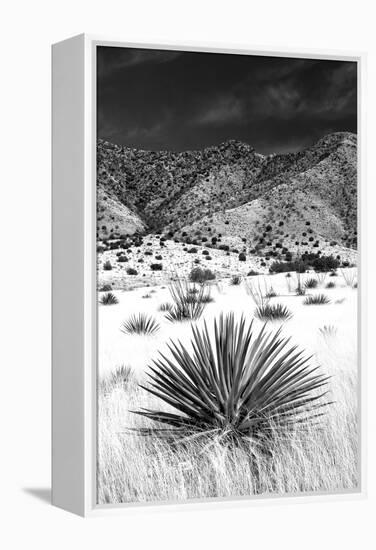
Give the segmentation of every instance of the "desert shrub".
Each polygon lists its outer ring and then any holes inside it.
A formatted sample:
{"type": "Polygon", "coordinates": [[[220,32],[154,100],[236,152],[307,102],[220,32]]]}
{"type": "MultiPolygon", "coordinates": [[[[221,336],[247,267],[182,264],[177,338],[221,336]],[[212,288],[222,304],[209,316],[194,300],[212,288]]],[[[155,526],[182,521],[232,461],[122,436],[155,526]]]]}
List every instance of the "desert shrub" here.
{"type": "Polygon", "coordinates": [[[204,255],[209,255],[209,251],[207,250],[203,250],[202,253],[204,255]]]}
{"type": "Polygon", "coordinates": [[[218,248],[219,250],[228,251],[230,250],[230,247],[228,245],[222,244],[218,246],[218,248]]]}
{"type": "Polygon", "coordinates": [[[132,268],[128,268],[126,271],[128,275],[138,275],[138,273],[136,269],[132,268]]]}
{"type": "Polygon", "coordinates": [[[154,253],[150,250],[147,250],[143,253],[147,256],[152,256],[153,254],[154,253]]]}
{"type": "Polygon", "coordinates": [[[118,303],[118,300],[116,296],[111,292],[106,292],[108,293],[103,294],[100,299],[100,303],[103,305],[113,305],[118,303]]]}
{"type": "Polygon", "coordinates": [[[285,320],[289,320],[292,316],[291,311],[287,307],[282,304],[270,304],[266,303],[268,304],[258,306],[255,311],[255,316],[259,319],[266,322],[269,321],[285,320]]]}
{"type": "Polygon", "coordinates": [[[269,268],[269,272],[272,274],[277,273],[281,273],[285,272],[296,271],[301,273],[305,272],[307,268],[303,262],[288,262],[276,261],[271,264],[269,268]]]}
{"type": "Polygon", "coordinates": [[[156,257],[156,260],[161,260],[164,258],[160,255],[156,255],[155,259],[156,257]]]}
{"type": "Polygon", "coordinates": [[[230,279],[230,285],[235,286],[237,286],[241,284],[242,278],[240,275],[233,275],[230,279]]]}
{"type": "Polygon", "coordinates": [[[158,322],[152,317],[144,313],[132,315],[128,320],[123,322],[120,328],[121,331],[126,334],[136,334],[153,335],[159,330],[160,326],[158,322]]]}
{"type": "Polygon", "coordinates": [[[318,294],[311,296],[307,296],[303,302],[304,305],[325,305],[330,303],[330,300],[326,295],[322,294],[318,294]]]}
{"type": "Polygon", "coordinates": [[[112,265],[110,261],[108,259],[103,265],[103,269],[107,271],[112,270],[112,265]]]}
{"type": "Polygon", "coordinates": [[[204,283],[200,285],[197,293],[191,293],[192,287],[189,282],[185,281],[175,280],[170,284],[169,288],[174,304],[173,309],[167,313],[166,317],[169,321],[173,322],[177,321],[196,320],[200,318],[206,306],[207,301],[206,297],[210,295],[210,291],[204,283]]]}
{"type": "Polygon", "coordinates": [[[101,245],[97,245],[96,249],[97,253],[102,253],[108,249],[106,247],[101,245]]]}
{"type": "Polygon", "coordinates": [[[241,252],[238,257],[239,261],[246,261],[246,257],[245,253],[241,252]]]}
{"type": "Polygon", "coordinates": [[[210,255],[206,255],[208,256],[205,256],[205,259],[210,261],[211,259],[212,261],[212,257],[210,255]]]}
{"type": "Polygon", "coordinates": [[[121,263],[123,263],[128,262],[128,258],[126,256],[122,255],[119,256],[117,261],[121,263]]]}
{"type": "Polygon", "coordinates": [[[326,288],[328,289],[335,288],[336,284],[333,282],[331,281],[327,283],[326,288]]]}
{"type": "Polygon", "coordinates": [[[197,248],[193,247],[189,249],[188,248],[188,253],[193,253],[191,254],[197,253],[198,249],[197,251],[197,248]]]}
{"type": "Polygon", "coordinates": [[[154,271],[159,271],[163,270],[163,264],[161,263],[152,263],[150,266],[151,270],[154,271]]]}
{"type": "Polygon", "coordinates": [[[156,427],[140,428],[140,432],[156,434],[161,437],[187,437],[191,436],[215,437],[220,436],[223,441],[240,442],[245,438],[254,442],[255,449],[267,448],[275,436],[280,437],[295,426],[309,423],[318,413],[325,404],[322,399],[328,378],[309,365],[309,360],[281,335],[281,330],[267,333],[265,324],[258,334],[254,334],[253,323],[247,324],[243,315],[237,322],[233,313],[214,320],[213,339],[206,324],[202,329],[192,325],[192,347],[186,348],[180,341],[167,344],[174,359],[170,360],[163,356],[153,361],[153,366],[148,374],[149,384],[140,386],[172,407],[174,411],[152,410],[141,410],[133,412],[158,423],[156,427]]]}
{"type": "Polygon", "coordinates": [[[258,272],[254,270],[250,270],[247,274],[247,276],[258,276],[259,274],[258,272]]]}
{"type": "Polygon", "coordinates": [[[205,269],[198,267],[191,269],[191,271],[189,277],[190,281],[194,282],[203,283],[204,283],[210,280],[214,280],[216,277],[214,273],[209,269],[205,269]]]}
{"type": "Polygon", "coordinates": [[[306,281],[305,280],[304,287],[307,289],[312,289],[317,288],[318,284],[318,283],[317,279],[311,278],[306,281]]]}
{"type": "Polygon", "coordinates": [[[320,271],[325,272],[330,271],[334,269],[337,269],[339,265],[339,261],[332,256],[317,256],[312,262],[312,266],[315,271],[320,271]]]}
{"type": "Polygon", "coordinates": [[[103,284],[105,285],[101,285],[103,286],[99,288],[99,291],[105,292],[110,291],[112,290],[112,286],[109,284],[103,284]]]}

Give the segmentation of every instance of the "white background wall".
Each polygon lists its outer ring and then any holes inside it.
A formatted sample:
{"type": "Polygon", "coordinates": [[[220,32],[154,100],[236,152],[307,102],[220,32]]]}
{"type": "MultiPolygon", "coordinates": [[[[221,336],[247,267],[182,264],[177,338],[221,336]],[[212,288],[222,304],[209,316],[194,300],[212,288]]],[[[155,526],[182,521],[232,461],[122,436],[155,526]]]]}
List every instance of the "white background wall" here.
{"type": "Polygon", "coordinates": [[[374,300],[375,247],[372,242],[374,238],[375,176],[376,33],[372,2],[340,0],[291,1],[191,0],[110,0],[18,1],[3,3],[1,14],[1,84],[0,119],[1,161],[0,184],[1,260],[1,287],[0,310],[2,314],[0,377],[0,479],[1,525],[0,540],[4,549],[130,548],[139,549],[233,548],[298,549],[375,548],[375,415],[374,394],[376,383],[373,349],[375,339],[374,300]],[[53,508],[43,499],[49,486],[50,470],[50,100],[50,44],[81,32],[137,42],[192,41],[211,41],[251,47],[336,49],[368,52],[368,100],[367,104],[369,239],[367,259],[369,272],[369,360],[368,364],[369,410],[369,495],[368,500],[306,504],[267,505],[206,511],[184,510],[172,513],[163,508],[158,513],[145,512],[87,521],[53,508]]]}

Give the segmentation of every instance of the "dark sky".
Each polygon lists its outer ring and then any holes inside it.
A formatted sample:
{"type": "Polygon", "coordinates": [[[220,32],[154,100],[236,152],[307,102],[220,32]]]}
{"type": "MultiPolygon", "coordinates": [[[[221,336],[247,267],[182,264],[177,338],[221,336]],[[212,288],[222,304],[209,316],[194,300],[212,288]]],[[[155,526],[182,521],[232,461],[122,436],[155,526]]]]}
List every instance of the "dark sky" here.
{"type": "Polygon", "coordinates": [[[248,143],[261,153],[296,151],[313,143],[326,134],[337,131],[357,131],[357,89],[356,62],[331,61],[225,54],[215,54],[109,47],[98,47],[97,56],[97,124],[99,137],[120,145],[150,150],[190,150],[218,144],[229,139],[236,139],[248,143]]]}

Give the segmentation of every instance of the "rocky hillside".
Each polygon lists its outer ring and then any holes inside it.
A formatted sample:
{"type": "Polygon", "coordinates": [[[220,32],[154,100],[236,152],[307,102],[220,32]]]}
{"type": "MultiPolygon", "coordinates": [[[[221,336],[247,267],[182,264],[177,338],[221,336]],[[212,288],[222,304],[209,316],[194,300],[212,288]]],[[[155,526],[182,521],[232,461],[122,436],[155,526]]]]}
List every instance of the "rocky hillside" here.
{"type": "Polygon", "coordinates": [[[357,150],[356,135],[349,133],[336,133],[325,137],[308,149],[292,154],[262,156],[248,145],[237,141],[232,141],[202,150],[177,153],[168,151],[154,152],[135,150],[99,141],[97,154],[98,170],[98,239],[108,239],[126,234],[163,232],[166,236],[198,245],[210,244],[214,248],[231,248],[264,257],[287,257],[297,250],[317,251],[337,246],[356,250],[356,222],[357,202],[356,198],[357,150]]]}

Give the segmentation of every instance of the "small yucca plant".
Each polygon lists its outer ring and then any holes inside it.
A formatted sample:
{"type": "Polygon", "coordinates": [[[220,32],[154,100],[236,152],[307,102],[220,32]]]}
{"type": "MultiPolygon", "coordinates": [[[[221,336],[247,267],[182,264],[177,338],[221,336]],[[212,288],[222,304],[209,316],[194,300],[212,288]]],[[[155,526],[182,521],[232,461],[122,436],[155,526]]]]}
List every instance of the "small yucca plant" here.
{"type": "Polygon", "coordinates": [[[328,273],[322,272],[324,273],[316,272],[316,274],[318,281],[319,284],[322,285],[324,284],[327,274],[328,273]]]}
{"type": "Polygon", "coordinates": [[[102,394],[107,394],[117,388],[125,389],[129,384],[133,374],[131,367],[125,365],[121,365],[121,366],[101,380],[100,379],[99,389],[102,394]]]}
{"type": "Polygon", "coordinates": [[[304,305],[325,305],[330,303],[330,299],[324,294],[316,294],[318,295],[308,296],[303,302],[304,305]]]}
{"type": "Polygon", "coordinates": [[[203,295],[201,299],[201,302],[207,304],[207,303],[211,303],[215,301],[213,297],[212,297],[210,293],[206,293],[208,294],[203,295]]]}
{"type": "Polygon", "coordinates": [[[120,329],[123,333],[128,334],[136,334],[153,335],[159,330],[160,326],[158,322],[152,317],[144,313],[139,313],[131,316],[128,320],[123,322],[120,329]]]}
{"type": "Polygon", "coordinates": [[[326,339],[330,338],[331,337],[335,337],[337,334],[337,328],[333,325],[324,325],[323,327],[319,328],[319,332],[322,337],[326,339]]]}
{"type": "Polygon", "coordinates": [[[272,286],[266,291],[265,296],[266,298],[270,299],[278,296],[277,293],[272,286]]]}
{"type": "Polygon", "coordinates": [[[230,285],[235,286],[237,286],[241,284],[242,278],[240,275],[233,275],[230,280],[230,285]]]}
{"type": "Polygon", "coordinates": [[[164,312],[168,312],[172,311],[173,307],[173,305],[172,304],[168,302],[163,302],[165,303],[161,303],[158,308],[158,311],[164,312]]]}
{"type": "Polygon", "coordinates": [[[333,282],[331,281],[327,283],[325,288],[329,289],[334,288],[335,288],[336,284],[333,282]]]}
{"type": "Polygon", "coordinates": [[[309,365],[309,361],[297,347],[289,345],[289,339],[282,338],[280,329],[274,332],[267,332],[265,324],[258,334],[254,334],[253,323],[248,325],[243,315],[237,323],[233,313],[214,321],[214,335],[210,335],[206,322],[201,330],[192,324],[192,351],[180,342],[171,341],[168,345],[172,359],[160,353],[160,359],[154,361],[149,373],[150,385],[141,387],[173,408],[172,411],[142,409],[133,412],[166,426],[140,429],[141,433],[185,438],[201,435],[215,435],[239,441],[243,438],[268,439],[275,433],[299,423],[305,423],[322,414],[320,409],[327,404],[321,399],[327,392],[318,392],[326,385],[328,378],[320,374],[309,365]]]}
{"type": "Polygon", "coordinates": [[[210,291],[205,284],[200,285],[198,288],[187,281],[182,281],[177,279],[171,283],[169,289],[174,302],[173,308],[167,313],[166,317],[169,321],[173,322],[177,321],[196,320],[200,318],[206,306],[210,291]]]}
{"type": "Polygon", "coordinates": [[[309,278],[311,279],[306,280],[304,284],[304,287],[307,289],[313,289],[317,287],[318,285],[318,280],[313,278],[309,278]]]}
{"type": "Polygon", "coordinates": [[[116,296],[111,292],[106,292],[106,293],[102,295],[100,299],[100,303],[103,305],[113,305],[118,303],[118,300],[116,296]]]}
{"type": "Polygon", "coordinates": [[[356,272],[354,269],[350,269],[344,270],[346,269],[342,269],[340,270],[345,283],[347,287],[353,287],[354,284],[356,279],[356,272]]]}
{"type": "Polygon", "coordinates": [[[288,320],[292,317],[292,313],[287,307],[282,304],[264,304],[266,305],[261,305],[256,308],[255,312],[255,316],[259,319],[266,322],[267,321],[288,320]]]}

